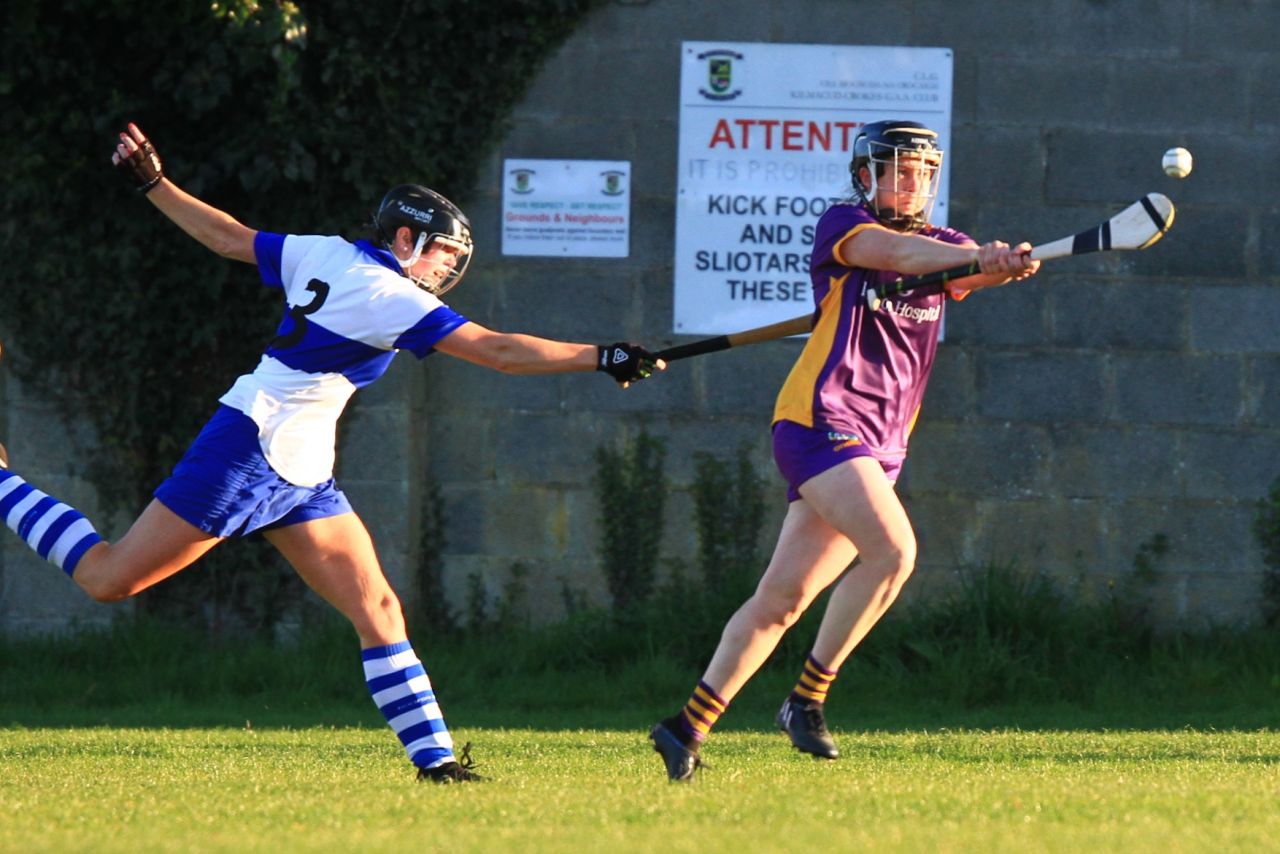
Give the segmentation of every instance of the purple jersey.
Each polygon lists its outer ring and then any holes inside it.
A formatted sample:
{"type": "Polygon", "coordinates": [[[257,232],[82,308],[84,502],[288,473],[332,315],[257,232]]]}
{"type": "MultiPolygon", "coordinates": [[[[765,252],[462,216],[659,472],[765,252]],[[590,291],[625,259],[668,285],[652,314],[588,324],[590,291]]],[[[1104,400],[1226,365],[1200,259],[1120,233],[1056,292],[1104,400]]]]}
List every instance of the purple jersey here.
{"type": "MultiPolygon", "coordinates": [[[[837,248],[863,229],[882,227],[864,205],[843,203],[831,206],[817,223],[810,269],[817,311],[814,329],[778,396],[773,419],[857,436],[880,460],[902,459],[906,453],[908,438],[919,410],[936,350],[943,303],[943,294],[905,295],[884,299],[879,310],[872,313],[863,296],[867,287],[897,279],[899,273],[850,267],[837,260],[837,248]]],[[[953,244],[971,244],[970,237],[956,230],[929,226],[920,234],[953,244]]]]}

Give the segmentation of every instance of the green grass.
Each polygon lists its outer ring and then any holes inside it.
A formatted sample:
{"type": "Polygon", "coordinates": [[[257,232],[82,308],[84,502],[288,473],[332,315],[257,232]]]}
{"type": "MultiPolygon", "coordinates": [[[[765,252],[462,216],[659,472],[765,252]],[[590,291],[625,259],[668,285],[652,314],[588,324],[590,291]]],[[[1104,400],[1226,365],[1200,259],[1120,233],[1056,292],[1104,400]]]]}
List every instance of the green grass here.
{"type": "Polygon", "coordinates": [[[705,752],[712,767],[695,786],[671,786],[644,737],[648,724],[680,707],[701,672],[725,615],[660,609],[625,622],[589,612],[542,630],[413,634],[458,741],[472,740],[490,783],[474,787],[421,787],[367,695],[350,628],[322,620],[292,642],[228,637],[138,619],[66,638],[0,638],[0,851],[609,851],[951,851],[1276,851],[1280,828],[1280,635],[1266,629],[1158,637],[1127,617],[1125,608],[1064,606],[1047,588],[1014,573],[987,569],[965,588],[965,598],[931,611],[891,614],[842,669],[827,712],[846,756],[835,764],[799,757],[771,727],[772,714],[793,684],[812,635],[813,620],[790,633],[772,660],[737,697],[705,752]]]}
{"type": "Polygon", "coordinates": [[[1273,732],[1144,731],[1134,732],[1043,731],[840,732],[843,759],[831,764],[796,755],[775,732],[735,731],[716,735],[705,752],[713,767],[694,785],[670,785],[640,730],[459,729],[457,736],[475,741],[488,784],[452,787],[417,785],[389,732],[364,727],[288,729],[2,729],[0,738],[0,851],[407,851],[778,851],[782,850],[1027,851],[1272,851],[1280,834],[1280,734],[1273,732]]]}

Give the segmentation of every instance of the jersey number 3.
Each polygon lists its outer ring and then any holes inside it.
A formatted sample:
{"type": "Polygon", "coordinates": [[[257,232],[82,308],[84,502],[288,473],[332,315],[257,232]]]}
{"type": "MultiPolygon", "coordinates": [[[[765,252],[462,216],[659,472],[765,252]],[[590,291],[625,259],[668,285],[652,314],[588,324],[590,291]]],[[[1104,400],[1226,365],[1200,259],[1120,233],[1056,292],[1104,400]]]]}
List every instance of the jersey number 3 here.
{"type": "Polygon", "coordinates": [[[279,350],[289,349],[296,346],[304,339],[308,324],[307,315],[312,314],[319,310],[326,301],[330,291],[330,284],[314,278],[306,285],[306,290],[310,291],[315,295],[308,304],[289,307],[288,315],[293,321],[293,329],[287,334],[277,336],[271,343],[271,348],[279,350]]]}

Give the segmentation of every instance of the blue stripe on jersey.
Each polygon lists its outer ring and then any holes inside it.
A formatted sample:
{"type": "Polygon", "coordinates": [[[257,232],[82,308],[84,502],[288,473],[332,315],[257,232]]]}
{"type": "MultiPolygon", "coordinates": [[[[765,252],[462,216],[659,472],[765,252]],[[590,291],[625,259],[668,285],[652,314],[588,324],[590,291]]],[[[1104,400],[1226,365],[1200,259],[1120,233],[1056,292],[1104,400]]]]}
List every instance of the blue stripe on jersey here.
{"type": "Polygon", "coordinates": [[[395,348],[408,350],[421,359],[432,353],[435,344],[460,326],[468,322],[467,319],[446,306],[441,305],[423,317],[412,327],[400,335],[394,343],[395,348]]]}
{"type": "Polygon", "coordinates": [[[254,237],[254,248],[255,256],[263,283],[268,287],[283,288],[282,271],[282,256],[285,239],[284,235],[260,231],[254,237]]]}
{"type": "MultiPolygon", "coordinates": [[[[387,369],[395,354],[337,334],[308,319],[302,340],[296,345],[283,350],[270,345],[265,354],[294,369],[310,373],[341,373],[358,388],[368,385],[382,375],[387,369]]],[[[286,314],[278,329],[279,336],[288,336],[293,330],[297,320],[286,314]]]]}

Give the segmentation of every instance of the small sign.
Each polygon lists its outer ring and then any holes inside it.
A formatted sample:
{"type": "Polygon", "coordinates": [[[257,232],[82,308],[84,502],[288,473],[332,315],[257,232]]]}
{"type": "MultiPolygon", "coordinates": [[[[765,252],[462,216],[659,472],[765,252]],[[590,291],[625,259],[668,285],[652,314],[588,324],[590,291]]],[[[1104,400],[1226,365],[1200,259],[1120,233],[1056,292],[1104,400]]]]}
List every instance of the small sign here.
{"type": "Polygon", "coordinates": [[[509,159],[504,161],[502,251],[504,255],[573,257],[625,257],[629,256],[630,161],[509,159]]]}

